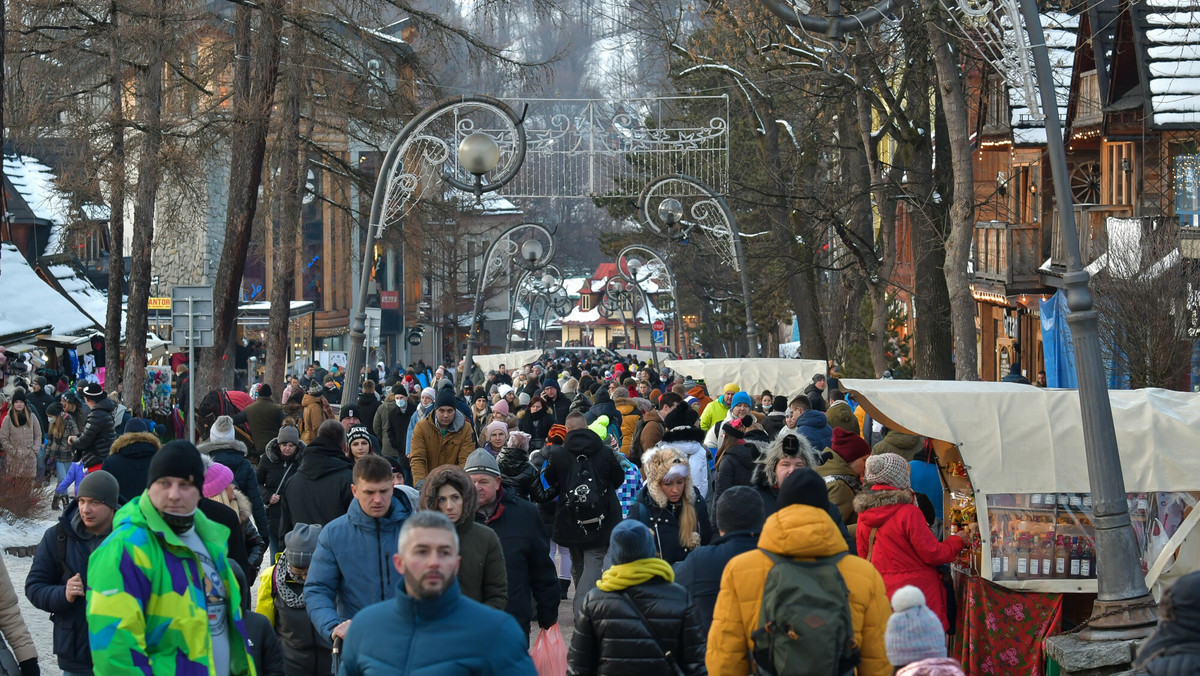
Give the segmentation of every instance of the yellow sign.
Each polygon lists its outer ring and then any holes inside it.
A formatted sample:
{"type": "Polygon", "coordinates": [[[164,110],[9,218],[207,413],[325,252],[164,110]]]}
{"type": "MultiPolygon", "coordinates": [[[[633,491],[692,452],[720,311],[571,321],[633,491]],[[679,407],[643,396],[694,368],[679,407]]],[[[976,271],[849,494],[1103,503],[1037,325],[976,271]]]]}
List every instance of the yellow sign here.
{"type": "Polygon", "coordinates": [[[148,297],[148,310],[170,310],[172,306],[171,299],[170,297],[148,297]]]}

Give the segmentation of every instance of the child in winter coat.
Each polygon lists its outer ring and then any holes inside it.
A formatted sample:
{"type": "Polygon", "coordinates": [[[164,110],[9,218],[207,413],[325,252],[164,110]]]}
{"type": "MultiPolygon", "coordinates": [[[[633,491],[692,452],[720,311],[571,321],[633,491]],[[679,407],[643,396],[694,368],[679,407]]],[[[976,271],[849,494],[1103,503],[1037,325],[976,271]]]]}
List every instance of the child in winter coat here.
{"type": "MultiPolygon", "coordinates": [[[[78,436],[79,430],[73,418],[57,400],[47,406],[48,430],[48,443],[46,459],[47,464],[53,463],[56,469],[56,476],[60,483],[66,478],[72,464],[72,449],[66,440],[72,436],[78,436]]],[[[65,507],[70,498],[60,488],[55,494],[52,507],[56,509],[60,506],[65,507]]]]}
{"type": "Polygon", "coordinates": [[[66,508],[69,502],[68,491],[74,485],[74,497],[78,496],[79,487],[81,483],[86,475],[86,470],[81,462],[73,462],[69,467],[65,477],[61,480],[56,489],[54,505],[58,506],[60,499],[62,508],[66,508]]]}

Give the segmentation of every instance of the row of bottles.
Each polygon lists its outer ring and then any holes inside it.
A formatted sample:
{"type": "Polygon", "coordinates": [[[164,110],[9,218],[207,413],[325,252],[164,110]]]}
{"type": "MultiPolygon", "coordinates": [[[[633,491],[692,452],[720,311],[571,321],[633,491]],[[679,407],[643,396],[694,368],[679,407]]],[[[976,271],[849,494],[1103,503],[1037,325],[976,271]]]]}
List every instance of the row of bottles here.
{"type": "Polygon", "coordinates": [[[991,547],[991,571],[993,580],[1064,579],[1087,579],[1096,577],[1094,548],[1091,541],[1085,538],[1060,535],[1056,537],[1053,533],[1036,534],[1025,533],[1015,537],[993,536],[991,547]]]}

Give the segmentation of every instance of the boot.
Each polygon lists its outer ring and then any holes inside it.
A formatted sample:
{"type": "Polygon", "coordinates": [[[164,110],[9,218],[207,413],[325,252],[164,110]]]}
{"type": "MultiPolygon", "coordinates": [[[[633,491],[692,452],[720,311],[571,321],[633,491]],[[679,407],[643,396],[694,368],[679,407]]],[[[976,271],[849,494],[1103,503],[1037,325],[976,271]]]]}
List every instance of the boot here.
{"type": "Polygon", "coordinates": [[[561,599],[565,601],[568,597],[568,593],[571,582],[571,579],[565,579],[561,578],[559,579],[561,591],[561,599]]]}
{"type": "Polygon", "coordinates": [[[52,509],[65,509],[69,502],[68,497],[65,493],[55,493],[54,499],[52,505],[52,509]]]}

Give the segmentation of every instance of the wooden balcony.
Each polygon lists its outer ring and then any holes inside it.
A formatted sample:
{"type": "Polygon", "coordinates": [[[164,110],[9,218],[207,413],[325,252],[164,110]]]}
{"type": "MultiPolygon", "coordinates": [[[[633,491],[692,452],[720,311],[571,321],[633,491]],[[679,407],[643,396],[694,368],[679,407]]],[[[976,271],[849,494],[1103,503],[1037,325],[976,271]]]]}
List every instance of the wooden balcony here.
{"type": "MultiPolygon", "coordinates": [[[[1132,205],[1075,205],[1074,212],[1082,262],[1086,267],[1108,251],[1107,218],[1129,218],[1133,216],[1132,205]]],[[[1066,267],[1067,259],[1064,235],[1056,211],[1053,220],[1053,246],[1051,256],[1052,267],[1060,274],[1066,267]]]]}
{"type": "Polygon", "coordinates": [[[1035,224],[1016,224],[997,221],[976,222],[974,234],[975,263],[974,268],[974,280],[976,284],[1006,295],[1036,291],[1042,288],[1038,267],[1041,263],[1040,228],[1035,224]]]}

